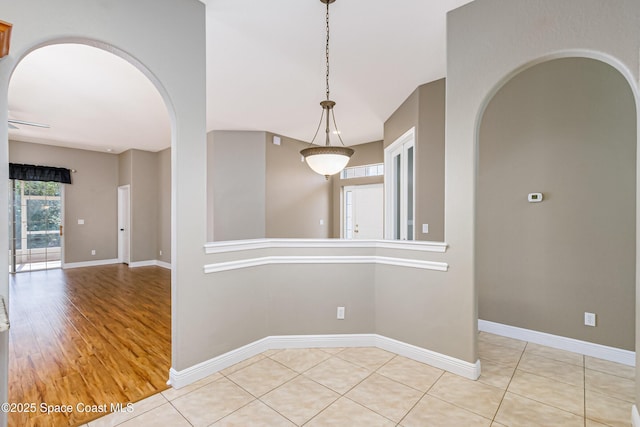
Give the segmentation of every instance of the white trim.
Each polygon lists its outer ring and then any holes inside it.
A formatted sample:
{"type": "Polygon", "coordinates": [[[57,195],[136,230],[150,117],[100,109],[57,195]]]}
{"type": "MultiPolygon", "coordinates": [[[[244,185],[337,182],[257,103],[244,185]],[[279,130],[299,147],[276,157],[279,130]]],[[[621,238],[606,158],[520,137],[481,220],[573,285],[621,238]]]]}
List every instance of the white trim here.
{"type": "Polygon", "coordinates": [[[169,381],[172,387],[181,388],[233,365],[270,349],[349,347],[378,347],[439,368],[470,379],[476,380],[480,375],[480,361],[470,363],[419,347],[375,334],[338,334],[336,335],[310,335],[272,336],[264,338],[180,371],[171,368],[169,381]]]}
{"type": "Polygon", "coordinates": [[[100,266],[104,265],[117,264],[121,262],[117,259],[105,259],[101,260],[89,261],[69,263],[64,263],[62,266],[63,269],[69,269],[85,267],[100,266]]]}
{"type": "Polygon", "coordinates": [[[633,406],[632,404],[631,421],[632,427],[640,427],[640,414],[638,413],[638,409],[636,405],[634,404],[633,406]]]}
{"type": "Polygon", "coordinates": [[[195,365],[180,371],[175,370],[172,366],[169,375],[169,384],[174,388],[178,389],[188,385],[231,366],[261,353],[269,349],[267,337],[257,341],[195,365]]]}
{"type": "Polygon", "coordinates": [[[393,352],[403,356],[447,371],[469,379],[476,380],[480,377],[481,371],[481,366],[479,358],[475,363],[467,362],[453,357],[409,344],[389,338],[377,335],[376,338],[376,346],[385,350],[393,352]]]}
{"type": "Polygon", "coordinates": [[[631,366],[635,366],[635,352],[570,338],[507,325],[478,319],[478,330],[494,334],[539,344],[576,353],[598,358],[631,366]]]}
{"type": "Polygon", "coordinates": [[[414,126],[407,131],[384,149],[384,175],[385,195],[384,206],[385,228],[385,237],[388,239],[393,239],[394,229],[394,201],[399,196],[401,206],[400,219],[400,238],[405,240],[414,241],[416,233],[415,208],[415,165],[416,127],[414,126]],[[413,199],[412,203],[413,209],[412,216],[414,223],[413,236],[406,236],[408,221],[408,201],[407,197],[408,165],[407,152],[412,147],[414,151],[412,170],[412,181],[414,184],[413,199]],[[399,155],[401,162],[400,191],[400,195],[396,194],[393,159],[399,155]]]}
{"type": "Polygon", "coordinates": [[[213,273],[259,266],[277,264],[381,264],[415,268],[442,271],[448,271],[448,264],[443,262],[439,262],[377,256],[270,256],[263,257],[208,264],[204,266],[204,273],[213,273]]]}
{"type": "Polygon", "coordinates": [[[396,249],[445,253],[448,246],[446,242],[416,241],[376,240],[319,239],[253,239],[249,240],[243,240],[205,243],[205,254],[211,254],[261,249],[282,248],[327,248],[331,249],[350,248],[375,248],[396,249]]]}
{"type": "Polygon", "coordinates": [[[129,262],[128,266],[131,268],[143,267],[148,266],[155,266],[157,262],[156,260],[144,260],[146,261],[129,262]]]}
{"type": "Polygon", "coordinates": [[[169,263],[164,261],[156,260],[156,265],[163,268],[171,270],[172,269],[172,265],[169,263]]]}
{"type": "Polygon", "coordinates": [[[169,269],[171,269],[171,264],[162,261],[156,260],[147,260],[145,261],[131,262],[128,264],[130,268],[133,268],[149,266],[157,266],[169,269]]]}

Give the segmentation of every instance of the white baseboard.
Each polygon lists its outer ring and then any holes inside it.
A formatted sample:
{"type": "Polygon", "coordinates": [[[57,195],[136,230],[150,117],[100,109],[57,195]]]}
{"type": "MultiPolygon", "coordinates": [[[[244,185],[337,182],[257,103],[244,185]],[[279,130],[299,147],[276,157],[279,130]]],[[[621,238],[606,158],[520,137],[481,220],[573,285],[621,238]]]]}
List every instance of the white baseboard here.
{"type": "Polygon", "coordinates": [[[447,371],[469,379],[476,380],[480,377],[481,371],[480,359],[473,363],[467,362],[453,357],[409,344],[389,338],[377,335],[376,338],[376,346],[385,350],[393,352],[403,356],[447,371]]]}
{"type": "Polygon", "coordinates": [[[574,339],[531,330],[521,328],[483,320],[478,320],[478,329],[485,332],[530,342],[577,353],[598,358],[631,366],[635,366],[635,352],[574,339]]]}
{"type": "Polygon", "coordinates": [[[273,336],[267,337],[180,371],[171,368],[169,381],[172,387],[181,388],[226,368],[270,349],[340,347],[378,347],[459,375],[474,380],[480,376],[480,361],[473,363],[468,362],[389,338],[374,334],[345,334],[343,335],[315,335],[273,336]]]}
{"type": "Polygon", "coordinates": [[[631,420],[632,427],[640,427],[640,414],[638,413],[638,409],[635,403],[632,407],[631,420]]]}
{"type": "Polygon", "coordinates": [[[130,268],[144,267],[149,266],[157,266],[169,269],[171,269],[171,264],[167,263],[163,261],[155,260],[145,260],[147,261],[143,261],[131,262],[128,264],[130,268]]]}
{"type": "Polygon", "coordinates": [[[105,260],[86,261],[82,262],[68,263],[64,263],[62,267],[64,269],[69,269],[85,267],[100,266],[105,265],[116,264],[120,263],[118,259],[103,259],[105,260]]]}
{"type": "Polygon", "coordinates": [[[172,267],[170,263],[158,260],[156,260],[156,265],[163,268],[171,270],[172,267]]]}
{"type": "Polygon", "coordinates": [[[193,383],[228,367],[259,354],[270,349],[268,342],[269,337],[267,337],[221,355],[177,372],[173,367],[170,370],[169,384],[174,388],[178,389],[193,383]]]}

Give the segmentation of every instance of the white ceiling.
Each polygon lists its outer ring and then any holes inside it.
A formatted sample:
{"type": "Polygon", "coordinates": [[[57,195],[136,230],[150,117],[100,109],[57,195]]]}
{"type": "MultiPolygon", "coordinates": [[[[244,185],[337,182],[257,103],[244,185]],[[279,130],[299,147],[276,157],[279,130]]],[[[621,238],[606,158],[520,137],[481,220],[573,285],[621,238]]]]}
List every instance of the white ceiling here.
{"type": "MultiPolygon", "coordinates": [[[[321,112],[319,102],[325,98],[324,78],[325,6],[318,0],[205,0],[207,7],[207,130],[264,130],[306,141],[313,137],[321,112]]],[[[39,49],[28,55],[18,66],[10,82],[9,95],[9,118],[50,124],[51,129],[43,129],[20,125],[20,130],[9,130],[10,139],[119,153],[130,148],[155,151],[170,147],[170,128],[168,116],[161,97],[145,76],[127,62],[109,53],[84,45],[54,45],[39,49]]],[[[393,2],[378,0],[338,0],[330,6],[331,40],[331,98],[336,101],[335,114],[345,144],[350,145],[382,139],[384,122],[418,85],[444,77],[446,73],[445,38],[446,12],[467,3],[471,0],[400,0],[393,2]]]]}

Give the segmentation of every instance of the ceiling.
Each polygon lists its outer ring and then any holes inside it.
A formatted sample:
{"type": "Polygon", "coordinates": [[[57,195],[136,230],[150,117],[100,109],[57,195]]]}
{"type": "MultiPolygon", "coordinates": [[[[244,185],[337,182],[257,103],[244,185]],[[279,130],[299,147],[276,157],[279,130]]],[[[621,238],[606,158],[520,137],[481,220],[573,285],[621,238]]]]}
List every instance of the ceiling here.
{"type": "MultiPolygon", "coordinates": [[[[207,7],[207,130],[251,130],[268,131],[306,141],[312,138],[320,118],[319,102],[325,98],[324,76],[325,6],[318,0],[205,0],[207,7]]],[[[170,147],[170,123],[163,100],[148,79],[133,66],[113,54],[89,46],[68,44],[47,46],[32,52],[16,68],[9,87],[9,118],[49,124],[49,129],[17,125],[21,129],[9,131],[10,139],[117,153],[132,148],[155,151],[170,147]]],[[[446,73],[445,37],[446,12],[467,3],[471,0],[402,0],[392,3],[380,0],[338,0],[330,6],[331,43],[331,98],[336,101],[335,114],[342,138],[348,146],[382,139],[384,122],[418,85],[444,77],[446,73]]]]}

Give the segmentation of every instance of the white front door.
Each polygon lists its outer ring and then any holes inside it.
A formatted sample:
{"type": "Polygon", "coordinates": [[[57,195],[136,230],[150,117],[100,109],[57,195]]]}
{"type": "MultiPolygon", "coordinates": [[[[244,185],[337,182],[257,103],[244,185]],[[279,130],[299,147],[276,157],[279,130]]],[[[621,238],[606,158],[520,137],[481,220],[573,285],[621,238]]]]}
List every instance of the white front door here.
{"type": "Polygon", "coordinates": [[[118,187],[118,262],[129,264],[130,262],[130,185],[126,185],[118,187]]]}
{"type": "Polygon", "coordinates": [[[381,184],[350,186],[344,187],[343,213],[343,237],[347,239],[383,239],[383,185],[381,184]]]}

